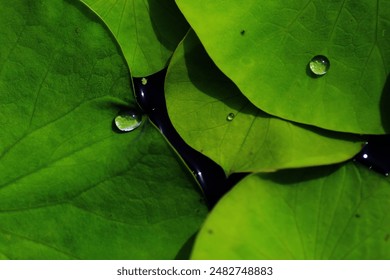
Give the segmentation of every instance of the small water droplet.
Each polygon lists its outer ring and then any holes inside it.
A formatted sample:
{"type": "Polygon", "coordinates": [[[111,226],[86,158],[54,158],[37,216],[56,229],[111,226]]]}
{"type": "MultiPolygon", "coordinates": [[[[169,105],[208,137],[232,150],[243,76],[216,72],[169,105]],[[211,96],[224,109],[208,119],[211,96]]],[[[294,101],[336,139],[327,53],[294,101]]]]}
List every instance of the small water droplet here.
{"type": "Polygon", "coordinates": [[[235,114],[233,113],[229,113],[226,118],[228,120],[226,121],[231,121],[235,118],[235,114]]]}
{"type": "Polygon", "coordinates": [[[363,158],[366,159],[368,158],[368,154],[363,154],[363,158]]]}
{"type": "MultiPolygon", "coordinates": [[[[159,129],[181,157],[190,170],[194,172],[195,178],[198,182],[206,199],[208,206],[213,207],[217,202],[232,186],[227,183],[226,175],[222,167],[209,158],[198,151],[187,145],[177,132],[171,123],[168,114],[165,104],[164,91],[164,84],[167,68],[146,77],[147,81],[147,85],[142,85],[142,77],[134,77],[133,80],[136,99],[142,110],[148,115],[148,119],[159,129]]],[[[114,130],[118,130],[115,126],[115,122],[113,121],[114,130]]],[[[147,118],[145,117],[143,121],[147,118]]]]}
{"type": "Polygon", "coordinates": [[[330,65],[330,63],[327,57],[322,55],[316,55],[310,60],[309,65],[310,69],[312,73],[318,76],[322,76],[322,75],[326,74],[329,69],[330,65]]]}
{"type": "Polygon", "coordinates": [[[141,79],[141,81],[142,85],[146,85],[148,81],[147,78],[146,79],[145,77],[141,79]]]}
{"type": "Polygon", "coordinates": [[[129,110],[119,112],[114,121],[116,126],[119,130],[124,132],[128,132],[132,131],[140,126],[142,122],[142,115],[134,111],[129,109],[129,110]]]}

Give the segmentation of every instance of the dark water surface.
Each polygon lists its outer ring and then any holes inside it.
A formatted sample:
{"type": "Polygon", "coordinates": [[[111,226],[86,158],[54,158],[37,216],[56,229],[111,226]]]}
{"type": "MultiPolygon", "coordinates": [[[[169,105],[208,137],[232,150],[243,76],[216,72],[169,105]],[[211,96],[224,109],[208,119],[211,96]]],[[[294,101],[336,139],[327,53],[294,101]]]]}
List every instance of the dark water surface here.
{"type": "MultiPolygon", "coordinates": [[[[220,198],[239,181],[247,175],[247,173],[239,173],[233,174],[227,178],[222,168],[212,160],[189,146],[180,136],[174,128],[169,118],[166,106],[164,91],[164,85],[166,69],[146,77],[140,78],[133,78],[136,99],[142,110],[146,113],[153,124],[159,129],[182,158],[198,182],[210,207],[213,207],[220,198]]],[[[386,176],[390,173],[390,135],[381,135],[379,136],[371,136],[368,141],[359,154],[355,156],[353,160],[367,166],[369,168],[386,176]]]]}
{"type": "Polygon", "coordinates": [[[217,201],[233,186],[247,174],[240,173],[234,174],[227,178],[221,166],[220,166],[212,160],[189,146],[180,136],[174,128],[168,116],[164,93],[164,85],[166,69],[144,78],[133,78],[136,99],[141,108],[149,117],[152,122],[164,135],[177,152],[178,152],[198,182],[210,207],[214,206],[217,201]]]}
{"type": "Polygon", "coordinates": [[[388,176],[390,172],[390,135],[377,135],[375,136],[370,136],[368,141],[361,151],[354,159],[354,160],[363,164],[374,171],[378,172],[386,176],[388,176]]]}

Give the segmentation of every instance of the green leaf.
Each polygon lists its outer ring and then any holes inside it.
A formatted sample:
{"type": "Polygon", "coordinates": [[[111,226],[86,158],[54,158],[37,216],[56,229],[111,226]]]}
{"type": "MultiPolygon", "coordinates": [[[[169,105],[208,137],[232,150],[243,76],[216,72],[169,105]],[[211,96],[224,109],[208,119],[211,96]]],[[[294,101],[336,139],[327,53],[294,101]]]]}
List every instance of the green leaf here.
{"type": "Polygon", "coordinates": [[[114,118],[120,110],[129,107],[137,109],[131,89],[130,75],[123,57],[108,31],[93,13],[77,1],[32,1],[16,0],[11,3],[0,1],[0,39],[0,132],[0,258],[16,259],[173,259],[184,244],[197,230],[207,211],[195,184],[186,172],[159,132],[144,118],[141,126],[129,133],[116,133],[112,127],[114,118]]]}
{"type": "Polygon", "coordinates": [[[390,131],[390,112],[387,108],[389,97],[389,82],[384,89],[390,70],[390,2],[386,0],[339,0],[335,1],[307,0],[285,1],[279,0],[266,2],[253,0],[241,1],[176,0],[179,7],[199,37],[210,56],[221,70],[234,82],[253,104],[270,114],[290,120],[338,131],[366,134],[381,134],[390,131]],[[316,77],[310,73],[308,62],[316,55],[324,55],[330,60],[330,68],[326,75],[316,77]]]}
{"type": "Polygon", "coordinates": [[[271,174],[255,174],[244,179],[218,203],[209,216],[197,238],[192,256],[195,259],[390,259],[390,253],[390,181],[385,177],[352,162],[339,167],[335,166],[305,169],[282,171],[271,174]]]}
{"type": "Polygon", "coordinates": [[[166,98],[168,111],[173,124],[179,133],[189,145],[205,154],[222,166],[227,174],[235,172],[267,171],[285,168],[317,165],[333,163],[343,161],[352,157],[362,148],[358,136],[328,131],[283,120],[269,115],[256,108],[245,98],[233,83],[220,72],[207,55],[193,32],[190,32],[179,47],[172,58],[168,71],[165,86],[166,98]]]}
{"type": "Polygon", "coordinates": [[[103,0],[82,0],[103,19],[119,43],[129,66],[131,70],[132,75],[140,77],[149,75],[165,68],[169,59],[177,45],[187,32],[189,27],[187,23],[173,0],[167,0],[163,1],[155,0],[134,0],[130,1],[124,0],[111,1],[103,0]]]}

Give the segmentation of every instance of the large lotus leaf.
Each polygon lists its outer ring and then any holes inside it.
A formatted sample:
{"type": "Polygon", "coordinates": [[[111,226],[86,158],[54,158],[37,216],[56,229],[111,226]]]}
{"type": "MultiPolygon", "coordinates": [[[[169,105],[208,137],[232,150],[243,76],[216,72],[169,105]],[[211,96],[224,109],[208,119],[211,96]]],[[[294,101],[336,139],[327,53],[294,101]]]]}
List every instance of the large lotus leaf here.
{"type": "MultiPolygon", "coordinates": [[[[287,119],[332,130],[366,134],[379,134],[390,131],[390,112],[387,108],[390,97],[389,83],[384,90],[386,80],[390,71],[390,2],[386,0],[347,0],[325,1],[320,0],[272,1],[258,1],[254,0],[240,1],[176,0],[180,9],[196,32],[211,57],[222,71],[235,83],[251,102],[268,113],[287,119]],[[330,63],[330,67],[325,75],[317,76],[312,73],[309,66],[311,59],[318,55],[326,56],[330,63]]],[[[316,72],[322,71],[319,66],[316,72]]]]}
{"type": "Polygon", "coordinates": [[[249,176],[242,181],[218,203],[206,221],[196,241],[192,257],[196,259],[390,259],[390,180],[384,176],[350,162],[340,167],[335,166],[281,171],[271,174],[257,174],[249,176]]]}
{"type": "Polygon", "coordinates": [[[177,45],[184,36],[188,30],[188,24],[175,4],[174,0],[166,0],[162,1],[156,0],[81,0],[84,2],[101,17],[115,36],[121,47],[130,68],[133,76],[146,76],[156,72],[166,67],[167,62],[177,45]]]}
{"type": "Polygon", "coordinates": [[[339,162],[353,157],[361,148],[361,144],[356,136],[352,135],[328,131],[305,125],[300,125],[271,116],[258,109],[247,100],[230,80],[220,72],[207,55],[194,33],[190,32],[178,48],[173,57],[167,75],[165,88],[168,111],[173,124],[177,130],[187,143],[211,158],[223,167],[227,174],[234,172],[266,171],[284,168],[318,165],[339,162]]]}
{"type": "Polygon", "coordinates": [[[91,11],[76,1],[49,0],[37,1],[16,0],[12,2],[0,1],[0,72],[0,254],[1,258],[18,259],[122,259],[173,258],[185,242],[197,229],[206,213],[206,208],[200,200],[200,195],[190,177],[186,174],[160,133],[145,120],[141,126],[129,133],[117,133],[112,128],[113,119],[120,110],[134,105],[129,72],[122,55],[109,33],[91,11]]]}

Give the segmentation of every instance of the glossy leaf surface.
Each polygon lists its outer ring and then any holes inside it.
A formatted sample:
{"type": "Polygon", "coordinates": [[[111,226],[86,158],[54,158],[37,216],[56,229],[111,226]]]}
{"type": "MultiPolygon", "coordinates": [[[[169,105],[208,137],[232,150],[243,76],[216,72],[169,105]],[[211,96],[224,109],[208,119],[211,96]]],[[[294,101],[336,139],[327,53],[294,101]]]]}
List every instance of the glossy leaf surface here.
{"type": "Polygon", "coordinates": [[[388,260],[390,256],[390,182],[388,178],[357,164],[349,163],[339,167],[335,166],[282,171],[271,174],[260,174],[249,176],[242,181],[218,203],[206,221],[197,239],[192,257],[196,259],[383,259],[388,260]]]}
{"type": "Polygon", "coordinates": [[[353,157],[362,148],[357,136],[328,131],[305,125],[301,125],[274,117],[263,112],[251,104],[228,78],[222,74],[207,55],[194,33],[190,32],[176,51],[171,61],[167,76],[165,89],[168,111],[174,126],[187,143],[212,159],[222,166],[227,174],[235,172],[267,171],[285,168],[328,164],[342,161],[353,157]]]}
{"type": "Polygon", "coordinates": [[[118,133],[113,127],[113,120],[120,110],[130,107],[137,110],[131,89],[130,74],[122,54],[109,32],[95,15],[77,1],[28,1],[18,0],[11,3],[0,1],[0,39],[0,204],[0,258],[20,259],[173,259],[184,243],[197,230],[207,211],[194,182],[184,169],[159,132],[144,119],[140,127],[129,133],[118,133]]]}
{"type": "Polygon", "coordinates": [[[240,89],[253,104],[270,114],[290,120],[333,130],[365,134],[380,134],[390,131],[390,112],[388,108],[390,97],[389,75],[390,71],[390,1],[352,0],[322,1],[318,0],[276,1],[206,1],[177,0],[178,5],[204,45],[208,53],[217,65],[240,89]],[[325,56],[330,61],[330,66],[326,74],[321,76],[313,75],[308,64],[317,55],[325,56]]]}

